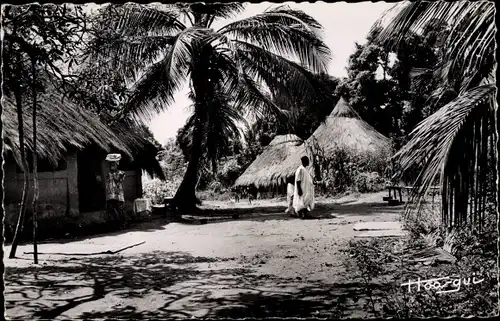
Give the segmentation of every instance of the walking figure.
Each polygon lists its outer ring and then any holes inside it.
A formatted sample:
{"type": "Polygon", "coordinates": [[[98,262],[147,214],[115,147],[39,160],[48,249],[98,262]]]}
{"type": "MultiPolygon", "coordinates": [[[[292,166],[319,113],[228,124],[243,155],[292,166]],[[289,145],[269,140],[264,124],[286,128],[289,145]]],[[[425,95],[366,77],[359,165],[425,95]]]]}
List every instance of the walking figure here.
{"type": "Polygon", "coordinates": [[[235,199],[235,203],[239,203],[240,199],[240,191],[239,187],[234,187],[233,190],[234,197],[235,199]]]}
{"type": "Polygon", "coordinates": [[[307,156],[303,156],[301,159],[302,164],[297,170],[295,174],[295,184],[293,200],[293,206],[300,219],[305,219],[314,208],[314,182],[312,177],[307,168],[309,165],[309,159],[307,156]]]}

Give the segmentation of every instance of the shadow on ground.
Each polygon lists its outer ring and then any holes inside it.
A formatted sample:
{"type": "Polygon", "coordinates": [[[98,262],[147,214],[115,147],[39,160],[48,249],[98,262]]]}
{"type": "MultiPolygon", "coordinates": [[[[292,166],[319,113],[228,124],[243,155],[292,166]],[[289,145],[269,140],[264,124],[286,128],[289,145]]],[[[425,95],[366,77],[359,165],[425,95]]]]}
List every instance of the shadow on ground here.
{"type": "MultiPolygon", "coordinates": [[[[39,241],[40,244],[53,243],[57,243],[61,244],[88,239],[98,238],[104,236],[115,236],[135,231],[147,232],[163,230],[168,223],[175,222],[183,224],[196,224],[217,223],[223,221],[232,221],[237,220],[241,221],[296,220],[299,219],[284,213],[285,207],[271,204],[251,207],[216,208],[200,209],[193,213],[184,215],[189,219],[173,220],[172,217],[173,213],[168,213],[164,216],[156,216],[145,218],[140,221],[131,221],[131,226],[125,230],[117,230],[113,223],[96,226],[88,227],[70,231],[65,237],[47,238],[39,241]]],[[[405,205],[390,206],[383,202],[344,204],[321,202],[316,204],[315,208],[310,219],[328,219],[352,216],[370,216],[382,214],[396,215],[400,213],[405,205]]],[[[24,241],[20,244],[28,244],[32,241],[24,241]]]]}
{"type": "MultiPolygon", "coordinates": [[[[371,203],[338,204],[326,203],[317,203],[314,210],[311,214],[311,219],[330,219],[338,217],[351,216],[370,216],[382,214],[391,214],[398,215],[403,209],[405,205],[391,206],[383,202],[375,202],[371,203]]],[[[196,218],[205,218],[209,219],[214,217],[226,220],[250,220],[254,221],[277,220],[293,220],[298,218],[296,218],[284,213],[285,207],[270,205],[268,206],[257,206],[249,208],[240,208],[236,207],[232,208],[216,209],[203,209],[196,213],[188,216],[196,218]]],[[[210,224],[210,219],[206,221],[210,224]]]]}
{"type": "Polygon", "coordinates": [[[363,311],[363,289],[359,283],[347,283],[343,284],[305,283],[294,280],[254,274],[250,269],[228,268],[227,260],[197,257],[181,252],[155,252],[138,256],[116,256],[60,260],[57,265],[20,268],[7,268],[5,275],[7,316],[11,319],[27,320],[69,318],[73,319],[124,318],[131,319],[205,317],[228,317],[232,318],[255,317],[306,317],[313,316],[333,318],[346,317],[357,311],[363,311]]]}
{"type": "MultiPolygon", "coordinates": [[[[87,239],[91,239],[106,236],[115,236],[134,231],[149,232],[161,230],[165,229],[165,225],[172,221],[172,220],[164,216],[154,216],[143,219],[130,221],[130,226],[124,230],[120,230],[117,224],[113,222],[109,222],[100,224],[96,224],[88,226],[75,226],[66,229],[66,235],[59,233],[54,233],[49,238],[50,233],[46,232],[44,237],[38,237],[38,243],[41,244],[54,243],[63,244],[87,239]]],[[[28,224],[24,226],[24,231],[27,236],[19,242],[19,245],[31,244],[32,240],[32,235],[27,235],[32,233],[32,227],[28,224]]],[[[9,240],[5,243],[6,247],[11,245],[11,240],[9,240]]]]}

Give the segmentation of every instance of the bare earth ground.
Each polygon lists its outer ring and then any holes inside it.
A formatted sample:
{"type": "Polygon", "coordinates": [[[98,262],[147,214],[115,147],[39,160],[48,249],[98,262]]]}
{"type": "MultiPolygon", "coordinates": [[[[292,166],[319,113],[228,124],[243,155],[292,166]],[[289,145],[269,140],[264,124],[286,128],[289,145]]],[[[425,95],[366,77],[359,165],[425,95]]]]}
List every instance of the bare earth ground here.
{"type": "Polygon", "coordinates": [[[40,244],[39,251],[43,253],[75,253],[71,255],[41,254],[38,267],[32,264],[32,256],[24,253],[33,251],[31,244],[18,247],[18,259],[5,259],[6,302],[8,318],[25,320],[46,319],[153,318],[182,317],[305,317],[309,316],[328,317],[364,317],[361,286],[342,265],[342,255],[339,251],[351,239],[362,232],[352,230],[355,222],[397,221],[402,206],[390,207],[381,202],[385,193],[364,194],[358,201],[354,197],[319,203],[315,212],[315,219],[301,220],[284,215],[285,202],[256,201],[251,207],[243,201],[239,204],[208,202],[210,208],[226,208],[226,212],[242,213],[241,218],[201,225],[191,224],[152,222],[143,224],[133,230],[64,243],[40,244]],[[116,254],[104,255],[75,255],[79,253],[91,253],[120,249],[144,241],[145,243],[116,254]]]}

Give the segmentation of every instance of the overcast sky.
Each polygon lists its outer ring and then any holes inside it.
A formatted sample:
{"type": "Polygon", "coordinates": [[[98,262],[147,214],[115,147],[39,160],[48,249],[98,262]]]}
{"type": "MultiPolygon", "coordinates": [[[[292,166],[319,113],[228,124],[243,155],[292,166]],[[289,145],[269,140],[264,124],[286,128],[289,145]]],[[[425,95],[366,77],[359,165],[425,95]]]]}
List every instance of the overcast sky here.
{"type": "MultiPolygon", "coordinates": [[[[301,10],[315,18],[324,28],[324,40],[331,50],[333,55],[329,70],[330,74],[337,77],[347,77],[346,69],[348,57],[353,53],[355,42],[364,43],[367,33],[378,18],[387,10],[395,5],[391,3],[379,2],[344,3],[326,3],[322,2],[310,3],[291,3],[284,3],[295,9],[301,10]]],[[[169,137],[175,137],[178,129],[184,125],[189,115],[188,106],[191,104],[187,97],[187,87],[178,93],[174,103],[167,111],[160,114],[151,121],[150,127],[157,140],[163,144],[169,137]]],[[[228,22],[251,16],[262,12],[266,9],[277,4],[265,2],[258,4],[247,4],[246,10],[234,19],[219,22],[213,27],[219,27],[228,22]]]]}

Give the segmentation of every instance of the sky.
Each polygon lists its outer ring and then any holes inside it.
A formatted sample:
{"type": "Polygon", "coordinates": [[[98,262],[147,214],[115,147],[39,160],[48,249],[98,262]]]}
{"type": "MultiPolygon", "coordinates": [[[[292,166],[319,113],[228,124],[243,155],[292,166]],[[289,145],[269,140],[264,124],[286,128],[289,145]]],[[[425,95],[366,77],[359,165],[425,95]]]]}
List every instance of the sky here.
{"type": "MultiPolygon", "coordinates": [[[[364,43],[367,34],[372,26],[381,16],[385,11],[393,7],[395,3],[378,2],[374,3],[370,2],[350,3],[341,2],[337,3],[326,3],[322,2],[306,3],[284,2],[292,8],[302,10],[317,20],[324,28],[324,40],[332,52],[332,58],[329,68],[330,75],[337,77],[347,77],[346,69],[349,56],[354,52],[356,42],[364,43]]],[[[175,137],[177,130],[183,126],[190,114],[189,109],[191,103],[187,96],[187,85],[175,96],[175,103],[170,106],[168,110],[153,118],[149,126],[157,141],[163,144],[171,137],[175,137]]],[[[226,23],[248,17],[262,12],[268,8],[277,4],[266,2],[247,4],[246,10],[233,19],[229,19],[214,23],[214,28],[222,27],[226,23]]]]}

